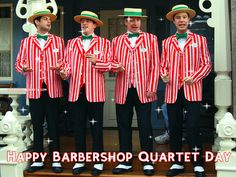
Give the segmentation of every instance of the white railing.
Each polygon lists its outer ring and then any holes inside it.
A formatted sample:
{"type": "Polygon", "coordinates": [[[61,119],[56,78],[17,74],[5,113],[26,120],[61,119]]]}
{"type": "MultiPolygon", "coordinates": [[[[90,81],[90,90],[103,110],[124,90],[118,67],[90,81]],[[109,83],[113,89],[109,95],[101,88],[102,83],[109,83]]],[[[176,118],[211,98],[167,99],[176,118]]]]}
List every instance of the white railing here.
{"type": "Polygon", "coordinates": [[[210,27],[214,28],[214,71],[216,72],[215,85],[215,106],[219,109],[215,115],[215,126],[217,131],[218,137],[215,138],[215,142],[213,147],[213,151],[218,151],[217,154],[222,155],[227,153],[231,153],[229,159],[225,159],[221,162],[216,162],[217,177],[232,177],[236,176],[236,152],[231,151],[236,145],[232,138],[236,138],[236,122],[231,113],[227,112],[229,107],[232,105],[232,82],[230,74],[231,72],[231,54],[229,14],[230,10],[229,9],[228,0],[199,0],[199,6],[201,10],[207,13],[211,13],[211,18],[208,19],[207,22],[210,27]],[[203,4],[206,2],[209,3],[210,1],[211,5],[209,8],[205,8],[203,4]]]}
{"type": "Polygon", "coordinates": [[[0,149],[0,167],[1,177],[8,177],[10,171],[12,177],[23,177],[23,171],[27,165],[27,162],[21,162],[8,159],[7,154],[9,152],[16,152],[15,157],[18,157],[18,153],[19,154],[30,149],[32,145],[32,132],[31,119],[29,115],[22,115],[17,111],[18,107],[18,99],[20,95],[25,95],[27,89],[21,88],[0,88],[0,94],[7,94],[12,100],[11,105],[12,111],[8,111],[5,116],[0,116],[0,135],[3,136],[1,142],[0,140],[0,145],[6,145],[0,149]]]}

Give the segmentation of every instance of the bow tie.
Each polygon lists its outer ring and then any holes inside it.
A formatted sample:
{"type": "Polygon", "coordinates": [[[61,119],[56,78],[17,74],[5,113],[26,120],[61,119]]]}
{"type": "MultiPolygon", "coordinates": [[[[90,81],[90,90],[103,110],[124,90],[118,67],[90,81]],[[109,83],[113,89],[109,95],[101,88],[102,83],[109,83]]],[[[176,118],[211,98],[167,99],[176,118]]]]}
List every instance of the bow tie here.
{"type": "Polygon", "coordinates": [[[188,33],[181,34],[177,33],[176,32],[176,36],[177,40],[181,38],[186,39],[187,39],[188,33]]]}
{"type": "Polygon", "coordinates": [[[40,38],[45,40],[46,41],[48,37],[48,35],[37,34],[37,39],[41,39],[40,38]]]}
{"type": "Polygon", "coordinates": [[[128,36],[128,38],[137,37],[139,37],[140,34],[138,33],[129,33],[128,36]]]}
{"type": "Polygon", "coordinates": [[[93,36],[91,35],[87,35],[89,36],[82,35],[82,40],[87,40],[85,39],[90,40],[92,40],[93,36]]]}

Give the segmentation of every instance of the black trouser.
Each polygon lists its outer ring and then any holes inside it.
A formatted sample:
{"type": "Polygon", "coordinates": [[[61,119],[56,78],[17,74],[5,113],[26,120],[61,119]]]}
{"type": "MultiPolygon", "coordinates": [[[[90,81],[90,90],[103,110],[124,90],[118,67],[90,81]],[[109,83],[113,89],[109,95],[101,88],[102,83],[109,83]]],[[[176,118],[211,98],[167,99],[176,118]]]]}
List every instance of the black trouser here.
{"type": "Polygon", "coordinates": [[[70,103],[71,107],[71,111],[73,119],[74,125],[75,145],[75,151],[78,152],[86,152],[86,135],[87,121],[87,117],[89,117],[89,121],[91,126],[92,137],[93,147],[93,152],[99,152],[99,153],[104,151],[103,140],[103,110],[104,102],[88,102],[86,96],[85,90],[84,86],[81,90],[79,98],[76,102],[72,102],[70,103]]]}
{"type": "MultiPolygon", "coordinates": [[[[192,152],[199,152],[200,154],[195,162],[192,160],[194,166],[199,165],[203,166],[202,153],[202,145],[200,131],[199,125],[200,119],[200,102],[194,102],[186,100],[185,98],[183,89],[181,88],[178,92],[178,94],[176,102],[172,104],[167,104],[168,115],[169,119],[170,137],[170,148],[171,152],[182,152],[182,141],[183,119],[183,109],[187,110],[186,115],[186,121],[187,136],[187,140],[189,147],[189,151],[192,152]]],[[[183,164],[183,159],[179,162],[176,156],[175,160],[177,164],[183,164]]]]}
{"type": "MultiPolygon", "coordinates": [[[[52,156],[52,152],[55,151],[59,151],[59,137],[58,130],[59,110],[59,104],[60,99],[58,98],[50,98],[47,91],[42,91],[42,96],[38,99],[29,99],[29,106],[33,128],[33,135],[34,139],[33,146],[33,151],[36,152],[44,152],[43,145],[43,125],[46,115],[46,120],[48,128],[48,138],[50,139],[49,146],[49,153],[51,158],[52,156]]],[[[37,159],[37,161],[41,161],[41,159],[37,159]]]]}
{"type": "Polygon", "coordinates": [[[116,108],[117,120],[119,132],[119,139],[120,151],[123,152],[132,152],[132,129],[131,124],[132,126],[133,112],[133,108],[134,106],[136,111],[138,124],[140,143],[141,149],[142,151],[151,152],[153,151],[152,129],[151,122],[151,103],[141,103],[138,96],[137,91],[134,87],[128,89],[128,92],[125,104],[116,104],[116,108]]]}

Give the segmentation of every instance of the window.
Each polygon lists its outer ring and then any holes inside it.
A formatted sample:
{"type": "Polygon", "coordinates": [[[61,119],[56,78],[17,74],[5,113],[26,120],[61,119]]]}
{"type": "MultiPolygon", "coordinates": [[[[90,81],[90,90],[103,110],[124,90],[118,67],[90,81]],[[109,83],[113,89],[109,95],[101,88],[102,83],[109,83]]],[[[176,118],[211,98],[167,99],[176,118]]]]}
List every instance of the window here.
{"type": "Polygon", "coordinates": [[[10,4],[0,4],[0,80],[3,81],[7,81],[12,80],[12,67],[13,69],[12,62],[12,5],[10,4]]]}

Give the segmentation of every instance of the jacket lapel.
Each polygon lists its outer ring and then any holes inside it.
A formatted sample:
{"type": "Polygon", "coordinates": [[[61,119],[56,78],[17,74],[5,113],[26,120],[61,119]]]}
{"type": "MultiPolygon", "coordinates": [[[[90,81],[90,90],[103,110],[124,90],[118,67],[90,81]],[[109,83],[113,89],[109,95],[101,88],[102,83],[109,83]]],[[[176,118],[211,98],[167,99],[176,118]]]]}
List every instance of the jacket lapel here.
{"type": "Polygon", "coordinates": [[[189,32],[188,36],[185,43],[184,50],[190,45],[192,44],[193,37],[193,33],[189,32]]]}
{"type": "Polygon", "coordinates": [[[32,41],[36,47],[37,46],[39,48],[41,48],[39,41],[37,39],[36,34],[32,36],[32,41]]]}
{"type": "Polygon", "coordinates": [[[176,51],[181,52],[181,50],[178,44],[178,42],[176,38],[176,35],[172,35],[171,39],[172,37],[171,42],[171,43],[176,51]]]}
{"type": "Polygon", "coordinates": [[[80,53],[84,53],[82,42],[82,39],[80,35],[78,38],[77,36],[77,40],[76,43],[78,47],[80,53]]]}
{"type": "Polygon", "coordinates": [[[123,38],[124,36],[124,44],[130,49],[128,50],[132,50],[131,43],[129,40],[127,32],[126,34],[124,34],[123,38]]]}
{"type": "Polygon", "coordinates": [[[93,47],[98,41],[98,36],[96,35],[94,35],[92,40],[91,41],[88,49],[86,53],[90,51],[90,49],[91,51],[93,47]]]}
{"type": "Polygon", "coordinates": [[[144,34],[141,32],[139,36],[136,41],[136,45],[135,45],[134,49],[138,48],[141,43],[142,43],[144,38],[144,34]]]}

